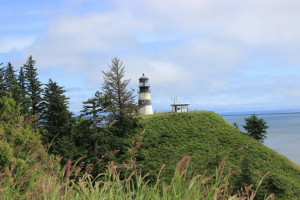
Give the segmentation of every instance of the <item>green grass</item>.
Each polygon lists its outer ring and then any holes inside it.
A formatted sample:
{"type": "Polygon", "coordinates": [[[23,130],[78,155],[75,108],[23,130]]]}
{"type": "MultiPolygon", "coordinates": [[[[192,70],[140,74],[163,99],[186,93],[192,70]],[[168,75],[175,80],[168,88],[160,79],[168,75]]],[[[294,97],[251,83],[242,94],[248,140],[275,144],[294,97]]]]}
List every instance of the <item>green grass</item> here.
{"type": "Polygon", "coordinates": [[[153,117],[162,116],[170,114],[169,112],[165,112],[163,113],[158,113],[147,115],[141,115],[135,116],[138,118],[149,118],[153,117]]]}
{"type": "Polygon", "coordinates": [[[138,159],[139,167],[144,171],[150,172],[150,178],[155,179],[155,175],[162,164],[168,164],[162,174],[168,182],[172,177],[171,172],[175,169],[176,163],[182,156],[187,155],[191,156],[191,173],[197,174],[204,171],[209,175],[214,173],[214,168],[220,163],[223,158],[227,158],[227,167],[233,170],[242,170],[242,173],[236,174],[232,177],[233,185],[234,189],[238,189],[243,185],[248,185],[252,183],[258,183],[260,178],[267,172],[271,172],[266,178],[258,195],[259,199],[264,198],[265,194],[275,193],[277,199],[300,199],[300,167],[288,159],[257,141],[235,128],[218,115],[213,112],[202,111],[197,113],[175,114],[162,117],[157,117],[139,121],[146,130],[141,148],[140,155],[138,159]]]}

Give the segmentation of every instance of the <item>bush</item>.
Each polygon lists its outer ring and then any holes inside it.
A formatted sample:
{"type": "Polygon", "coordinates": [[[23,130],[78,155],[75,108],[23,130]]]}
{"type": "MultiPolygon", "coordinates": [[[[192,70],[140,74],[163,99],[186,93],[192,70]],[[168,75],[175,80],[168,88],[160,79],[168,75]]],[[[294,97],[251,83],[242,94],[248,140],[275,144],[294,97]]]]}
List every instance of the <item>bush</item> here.
{"type": "Polygon", "coordinates": [[[254,114],[249,117],[250,118],[245,118],[246,125],[243,126],[246,131],[248,135],[259,141],[263,143],[263,142],[266,137],[267,132],[266,130],[270,127],[268,127],[266,122],[263,118],[259,118],[254,114]]]}
{"type": "Polygon", "coordinates": [[[58,161],[53,156],[49,156],[46,148],[42,145],[38,131],[32,128],[28,123],[24,121],[24,117],[19,115],[20,111],[14,100],[9,97],[3,97],[0,101],[1,107],[0,116],[2,116],[0,123],[0,186],[6,188],[10,191],[14,191],[15,194],[22,195],[26,194],[29,187],[33,187],[32,182],[36,182],[37,184],[45,177],[45,173],[50,171],[53,172],[59,169],[58,161]]]}

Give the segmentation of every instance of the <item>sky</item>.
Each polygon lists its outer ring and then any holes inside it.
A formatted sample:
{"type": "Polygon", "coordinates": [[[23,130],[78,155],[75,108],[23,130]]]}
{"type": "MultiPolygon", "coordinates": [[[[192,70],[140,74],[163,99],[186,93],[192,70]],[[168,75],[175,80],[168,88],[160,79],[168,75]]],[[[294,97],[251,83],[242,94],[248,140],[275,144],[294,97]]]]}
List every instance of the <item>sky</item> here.
{"type": "Polygon", "coordinates": [[[0,0],[0,61],[5,65],[10,61],[17,71],[26,61],[30,54],[35,59],[40,81],[47,83],[50,78],[66,89],[66,96],[70,98],[70,111],[79,112],[82,108],[82,102],[92,97],[97,90],[101,90],[103,79],[102,70],[107,71],[112,59],[116,57],[123,61],[125,68],[125,78],[131,80],[128,88],[138,89],[138,79],[144,73],[150,79],[153,110],[159,112],[170,111],[171,98],[177,97],[178,103],[190,103],[189,109],[210,110],[217,112],[254,111],[300,109],[300,7],[300,1],[295,0],[182,0],[47,0],[0,0]]]}

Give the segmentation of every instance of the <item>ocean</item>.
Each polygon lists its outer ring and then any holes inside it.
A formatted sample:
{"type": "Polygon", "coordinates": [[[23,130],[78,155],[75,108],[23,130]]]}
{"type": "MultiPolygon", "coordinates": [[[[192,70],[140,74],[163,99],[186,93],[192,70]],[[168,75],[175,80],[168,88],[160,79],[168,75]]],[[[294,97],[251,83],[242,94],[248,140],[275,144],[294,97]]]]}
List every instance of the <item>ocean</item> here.
{"type": "MultiPolygon", "coordinates": [[[[267,137],[264,142],[265,145],[283,155],[299,165],[300,165],[300,113],[277,113],[261,114],[257,114],[258,117],[264,119],[269,127],[267,130],[267,137]]],[[[239,124],[240,130],[244,130],[242,126],[246,124],[244,118],[250,116],[250,114],[232,115],[221,115],[224,119],[231,124],[235,123],[239,124]]]]}

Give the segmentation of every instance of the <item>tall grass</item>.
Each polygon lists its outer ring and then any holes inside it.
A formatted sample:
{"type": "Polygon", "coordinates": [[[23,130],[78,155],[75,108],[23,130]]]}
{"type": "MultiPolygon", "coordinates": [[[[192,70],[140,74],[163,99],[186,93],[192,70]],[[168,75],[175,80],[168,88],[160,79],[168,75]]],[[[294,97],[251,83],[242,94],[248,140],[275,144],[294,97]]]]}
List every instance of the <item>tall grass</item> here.
{"type": "MultiPolygon", "coordinates": [[[[222,162],[216,170],[216,175],[209,177],[202,175],[190,176],[188,167],[190,156],[185,156],[178,164],[175,170],[173,178],[170,183],[165,183],[160,181],[160,172],[157,176],[157,180],[155,184],[150,184],[147,178],[147,174],[143,175],[140,170],[134,169],[131,172],[126,178],[121,179],[118,170],[121,166],[115,165],[112,161],[108,166],[107,170],[103,173],[93,178],[87,169],[82,177],[77,178],[76,165],[71,171],[73,179],[66,178],[64,170],[57,174],[51,176],[44,174],[35,174],[31,177],[33,181],[28,185],[27,189],[22,196],[15,183],[9,180],[11,176],[8,171],[1,178],[1,199],[134,199],[138,200],[157,199],[175,200],[178,199],[214,199],[239,200],[254,199],[257,189],[251,192],[251,187],[246,187],[233,194],[230,187],[230,177],[234,172],[223,173],[225,162],[222,162]],[[37,176],[43,176],[42,182],[34,183],[38,178],[37,176]],[[5,185],[5,182],[10,183],[5,185]]],[[[265,199],[274,199],[272,195],[265,199]]],[[[160,171],[163,171],[163,166],[160,171]]]]}
{"type": "MultiPolygon", "coordinates": [[[[149,173],[144,174],[137,166],[135,159],[138,155],[138,151],[143,137],[142,133],[137,135],[133,142],[133,146],[128,152],[133,156],[125,163],[118,165],[113,162],[109,162],[105,171],[96,177],[91,176],[91,171],[92,167],[89,165],[84,165],[83,162],[77,161],[72,167],[69,159],[66,166],[62,170],[45,171],[39,170],[37,167],[33,168],[27,181],[20,185],[18,179],[23,179],[12,173],[18,173],[13,170],[13,166],[6,168],[5,172],[0,174],[0,199],[98,199],[133,199],[137,200],[158,199],[170,200],[183,199],[232,200],[254,200],[258,188],[253,189],[252,186],[245,187],[238,191],[233,192],[230,185],[230,177],[234,174],[240,171],[231,171],[225,172],[225,159],[220,163],[213,176],[207,177],[203,174],[192,175],[192,170],[189,165],[190,160],[190,156],[184,156],[181,161],[177,164],[171,182],[162,182],[161,172],[164,170],[165,164],[161,167],[156,177],[156,182],[149,182],[148,178],[149,173]],[[26,183],[26,188],[23,187],[26,183]]],[[[273,194],[265,199],[274,199],[273,194]]],[[[261,183],[267,174],[266,174],[258,184],[259,187],[261,183]]]]}

